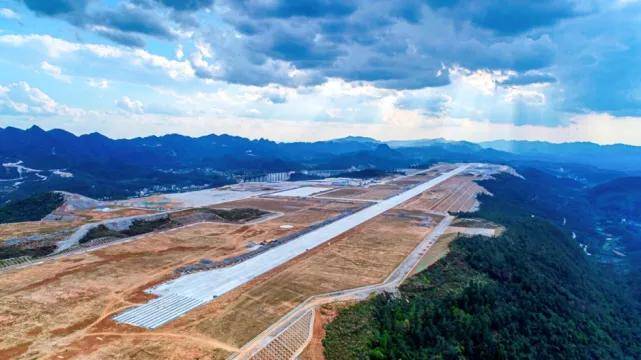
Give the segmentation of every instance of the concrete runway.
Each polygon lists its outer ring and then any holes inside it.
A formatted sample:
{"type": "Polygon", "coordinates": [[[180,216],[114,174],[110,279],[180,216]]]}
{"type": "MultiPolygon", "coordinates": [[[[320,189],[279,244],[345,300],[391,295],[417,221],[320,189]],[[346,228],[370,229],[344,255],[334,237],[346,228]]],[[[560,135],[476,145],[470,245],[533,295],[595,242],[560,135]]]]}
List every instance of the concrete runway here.
{"type": "Polygon", "coordinates": [[[467,169],[470,165],[462,165],[457,168],[399,194],[377,203],[322,227],[304,234],[293,240],[243,262],[233,266],[185,275],[179,278],[159,285],[146,291],[160,297],[143,305],[132,308],[114,317],[115,321],[152,329],[158,327],[186,313],[194,308],[210,301],[240,286],[311,249],[316,247],[401,204],[448,179],[461,173],[467,169]]]}
{"type": "Polygon", "coordinates": [[[386,279],[383,283],[370,285],[357,288],[337,291],[320,295],[313,296],[302,303],[243,346],[238,353],[231,355],[229,359],[239,360],[250,359],[263,348],[294,324],[306,313],[321,305],[343,301],[362,301],[368,298],[372,293],[394,292],[409,275],[421,259],[438,239],[449,227],[454,217],[444,213],[444,218],[401,263],[386,279]]]}

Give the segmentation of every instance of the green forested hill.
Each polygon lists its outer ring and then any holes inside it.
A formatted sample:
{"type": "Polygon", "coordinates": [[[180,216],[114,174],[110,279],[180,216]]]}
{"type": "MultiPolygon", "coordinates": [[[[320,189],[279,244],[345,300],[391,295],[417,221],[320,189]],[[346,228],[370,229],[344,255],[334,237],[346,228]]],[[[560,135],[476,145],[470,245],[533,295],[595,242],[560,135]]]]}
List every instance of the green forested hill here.
{"type": "Polygon", "coordinates": [[[480,237],[460,238],[452,243],[452,251],[431,268],[411,278],[403,285],[398,298],[382,295],[344,310],[328,327],[324,343],[327,359],[501,359],[529,358],[542,359],[636,359],[641,357],[641,318],[639,306],[617,281],[617,277],[590,261],[570,237],[542,216],[542,206],[534,217],[531,212],[529,196],[516,197],[513,190],[528,186],[527,180],[504,177],[485,184],[495,195],[482,198],[482,210],[475,215],[503,224],[507,230],[502,236],[492,239],[480,237]]]}
{"type": "Polygon", "coordinates": [[[621,177],[596,186],[590,189],[589,196],[597,207],[605,213],[618,218],[624,217],[631,218],[641,222],[641,177],[621,177]]]}
{"type": "Polygon", "coordinates": [[[22,200],[10,202],[0,206],[0,223],[6,223],[28,221],[36,221],[41,219],[50,213],[58,207],[62,205],[64,198],[60,193],[48,192],[46,193],[38,194],[22,200]]]}

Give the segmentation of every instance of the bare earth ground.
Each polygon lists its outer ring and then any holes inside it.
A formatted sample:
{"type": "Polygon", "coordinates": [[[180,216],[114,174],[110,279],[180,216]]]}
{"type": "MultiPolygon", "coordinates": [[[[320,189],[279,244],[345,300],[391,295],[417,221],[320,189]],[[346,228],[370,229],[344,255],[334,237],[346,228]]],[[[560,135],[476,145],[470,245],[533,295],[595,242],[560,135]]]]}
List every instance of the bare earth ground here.
{"type": "MultiPolygon", "coordinates": [[[[233,346],[239,347],[246,343],[294,307],[312,295],[373,284],[380,283],[432,229],[418,219],[419,213],[399,210],[393,210],[377,217],[330,242],[312,250],[306,254],[242,287],[224,295],[216,300],[193,311],[162,328],[168,330],[212,338],[233,346]]],[[[434,225],[441,219],[434,219],[434,225]]],[[[425,219],[425,214],[419,214],[425,219]]]]}
{"type": "Polygon", "coordinates": [[[101,211],[93,209],[91,210],[84,210],[74,211],[73,214],[80,217],[84,218],[88,221],[98,221],[115,218],[147,214],[155,213],[156,211],[151,210],[147,209],[125,208],[115,209],[111,211],[101,211]]]}
{"type": "Polygon", "coordinates": [[[36,234],[44,234],[62,230],[74,228],[89,222],[98,221],[114,218],[154,213],[155,211],[143,209],[128,209],[125,208],[107,212],[95,210],[77,210],[72,213],[80,218],[73,221],[35,221],[4,224],[0,224],[0,242],[4,240],[19,237],[23,237],[36,234]]]}
{"type": "Polygon", "coordinates": [[[403,190],[399,187],[390,185],[376,185],[366,188],[342,188],[321,194],[321,196],[361,200],[383,200],[399,193],[403,190]]]}
{"type": "Polygon", "coordinates": [[[490,221],[484,219],[474,218],[457,218],[452,222],[452,226],[458,227],[481,228],[489,228],[493,229],[500,228],[501,226],[490,221]]]}
{"type": "Polygon", "coordinates": [[[444,257],[449,251],[449,245],[458,235],[454,233],[448,233],[450,234],[445,234],[439,237],[435,244],[428,250],[418,263],[411,273],[410,276],[414,275],[426,269],[435,263],[440,259],[444,257]]]}
{"type": "Polygon", "coordinates": [[[372,185],[368,187],[350,187],[340,188],[320,194],[319,197],[324,197],[339,198],[359,200],[383,200],[400,193],[408,188],[427,181],[439,175],[441,173],[436,170],[431,170],[424,173],[408,176],[381,184],[372,185]]]}
{"type": "MultiPolygon", "coordinates": [[[[283,216],[252,224],[201,223],[162,233],[153,233],[131,242],[113,245],[96,251],[71,255],[21,269],[9,270],[0,279],[0,359],[10,358],[157,359],[222,359],[239,348],[298,304],[313,295],[382,282],[387,276],[432,229],[441,216],[425,214],[428,209],[471,209],[476,205],[474,195],[479,191],[471,180],[457,177],[445,182],[431,192],[415,198],[399,208],[391,210],[332,240],[164,326],[152,331],[116,323],[110,318],[127,307],[148,301],[152,296],[142,292],[153,285],[171,279],[177,267],[205,258],[217,260],[244,252],[250,244],[273,240],[364,205],[356,202],[312,198],[298,199],[250,198],[217,205],[218,208],[250,207],[279,213],[283,216]]],[[[397,191],[436,176],[431,172],[368,188],[369,196],[387,197],[384,191],[397,191]]]]}
{"type": "Polygon", "coordinates": [[[170,278],[177,267],[203,258],[218,259],[243,252],[250,241],[257,242],[273,239],[294,232],[315,222],[338,214],[345,209],[356,205],[345,203],[328,205],[326,210],[320,201],[308,200],[294,203],[288,202],[281,209],[285,214],[281,217],[256,224],[244,225],[213,223],[203,223],[163,233],[151,234],[135,241],[115,245],[91,252],[63,257],[25,268],[8,271],[0,276],[0,358],[43,358],[48,353],[53,358],[89,358],[132,358],[133,348],[149,348],[133,358],[145,358],[147,352],[157,358],[179,358],[185,348],[195,351],[193,358],[200,358],[200,347],[208,357],[217,348],[235,349],[219,343],[214,339],[188,335],[165,334],[163,330],[134,335],[143,330],[114,324],[109,318],[125,307],[146,301],[150,296],[141,292],[151,285],[170,278]],[[280,228],[284,223],[295,225],[291,228],[280,228]],[[185,338],[196,345],[186,345],[185,338]]]}
{"type": "Polygon", "coordinates": [[[350,305],[352,303],[344,302],[339,303],[335,303],[323,305],[315,310],[315,315],[312,338],[307,346],[303,351],[299,357],[300,360],[325,360],[322,341],[325,335],[325,326],[335,319],[341,309],[350,305]]]}
{"type": "Polygon", "coordinates": [[[49,233],[79,226],[82,222],[74,221],[76,222],[56,221],[34,221],[30,222],[25,222],[4,224],[0,224],[0,242],[7,239],[26,236],[43,233],[49,233]]]}
{"type": "Polygon", "coordinates": [[[445,181],[412,200],[401,206],[401,208],[427,211],[450,212],[454,213],[459,212],[468,212],[476,210],[479,206],[479,202],[476,198],[479,193],[486,192],[483,188],[474,182],[472,176],[456,176],[445,181]]]}

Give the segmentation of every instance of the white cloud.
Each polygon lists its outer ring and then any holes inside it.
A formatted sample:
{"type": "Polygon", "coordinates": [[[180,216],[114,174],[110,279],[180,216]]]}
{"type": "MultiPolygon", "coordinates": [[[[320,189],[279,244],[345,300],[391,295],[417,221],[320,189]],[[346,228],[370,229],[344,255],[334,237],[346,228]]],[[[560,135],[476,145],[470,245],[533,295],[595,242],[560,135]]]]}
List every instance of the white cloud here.
{"type": "Polygon", "coordinates": [[[41,70],[53,77],[64,82],[70,83],[71,81],[70,77],[67,76],[62,74],[62,71],[60,67],[51,64],[46,61],[42,61],[40,65],[41,70]]]}
{"type": "Polygon", "coordinates": [[[105,79],[102,79],[90,78],[87,80],[87,84],[92,87],[101,89],[105,89],[109,87],[109,81],[105,79]]]}
{"type": "Polygon", "coordinates": [[[0,8],[0,17],[1,17],[12,20],[18,20],[21,18],[20,17],[17,13],[12,10],[8,8],[0,8]]]}
{"type": "Polygon", "coordinates": [[[33,47],[39,50],[43,49],[46,50],[47,55],[54,58],[58,57],[63,54],[77,51],[81,48],[80,44],[73,43],[47,35],[24,35],[9,34],[0,36],[0,44],[16,47],[27,46],[33,47]]]}
{"type": "Polygon", "coordinates": [[[121,109],[127,112],[133,113],[140,114],[144,113],[144,106],[142,102],[138,100],[134,100],[124,95],[121,99],[116,101],[116,105],[121,109]]]}
{"type": "Polygon", "coordinates": [[[511,87],[507,89],[504,95],[505,102],[512,103],[520,101],[533,105],[537,105],[542,106],[546,104],[546,97],[544,93],[540,91],[533,89],[525,87],[511,87]]]}
{"type": "Polygon", "coordinates": [[[20,35],[12,34],[10,35],[0,35],[0,48],[4,46],[29,48],[37,52],[43,53],[46,58],[62,58],[66,56],[75,55],[76,60],[80,58],[84,63],[92,63],[93,67],[103,66],[107,68],[114,67],[121,71],[129,69],[136,74],[159,70],[171,79],[178,80],[194,78],[194,70],[188,61],[180,61],[172,60],[162,56],[153,54],[141,49],[135,49],[99,44],[90,44],[72,42],[46,35],[20,35]]]}
{"type": "MultiPolygon", "coordinates": [[[[543,126],[544,121],[523,121],[523,109],[552,107],[559,97],[548,84],[535,84],[504,87],[497,85],[511,74],[507,72],[471,71],[461,68],[448,69],[453,83],[443,87],[408,90],[383,89],[366,82],[351,82],[334,77],[318,85],[290,87],[280,85],[248,86],[212,80],[205,86],[196,79],[195,68],[210,71],[215,79],[222,79],[226,70],[217,58],[218,53],[203,45],[187,56],[180,56],[181,46],[176,51],[176,60],[153,54],[141,49],[133,49],[108,45],[75,43],[45,35],[0,35],[0,52],[16,47],[30,49],[43,56],[29,59],[53,77],[65,77],[61,65],[65,72],[86,70],[81,64],[92,63],[92,73],[73,73],[74,78],[83,77],[89,86],[102,89],[110,87],[116,92],[132,94],[143,101],[124,96],[115,102],[120,111],[108,113],[85,112],[85,128],[94,128],[116,136],[135,136],[152,133],[176,132],[197,135],[214,132],[223,132],[251,137],[263,136],[281,140],[315,140],[347,135],[364,135],[383,139],[444,138],[476,140],[506,139],[584,140],[608,143],[618,141],[641,144],[641,135],[629,130],[639,127],[641,119],[613,117],[605,113],[576,116],[567,113],[557,119],[543,112],[539,118],[554,119],[557,126],[543,126]],[[131,114],[138,114],[142,125],[120,126],[130,120],[131,114]],[[158,85],[149,83],[160,78],[168,81],[158,85]]],[[[24,83],[14,83],[0,88],[0,113],[15,115],[45,115],[78,114],[80,110],[58,104],[45,93],[24,83]]],[[[294,77],[308,75],[289,66],[273,68],[275,72],[284,71],[294,77]]]]}
{"type": "MultiPolygon", "coordinates": [[[[190,54],[189,61],[197,76],[204,79],[215,79],[221,77],[223,69],[221,65],[213,59],[213,52],[209,44],[198,40],[195,44],[196,50],[190,54]]],[[[177,56],[182,55],[182,47],[180,47],[177,56]]]]}
{"type": "Polygon", "coordinates": [[[206,43],[201,41],[196,41],[195,46],[198,51],[202,56],[204,59],[210,58],[213,56],[213,52],[210,45],[206,43]]]}
{"type": "Polygon", "coordinates": [[[57,115],[72,116],[77,117],[85,114],[84,111],[59,104],[45,93],[39,89],[31,86],[27,83],[23,81],[10,84],[6,86],[0,86],[0,114],[10,115],[46,116],[57,115]]]}

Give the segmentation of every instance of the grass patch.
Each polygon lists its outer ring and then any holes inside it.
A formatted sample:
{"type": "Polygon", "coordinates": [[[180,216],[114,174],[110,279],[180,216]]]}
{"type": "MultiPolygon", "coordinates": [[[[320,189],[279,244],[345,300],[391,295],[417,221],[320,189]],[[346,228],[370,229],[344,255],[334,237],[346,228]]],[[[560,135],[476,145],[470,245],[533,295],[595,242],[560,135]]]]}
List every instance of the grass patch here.
{"type": "Polygon", "coordinates": [[[218,216],[222,219],[226,221],[235,222],[244,222],[254,220],[268,213],[259,209],[251,208],[235,208],[233,209],[207,209],[211,212],[218,216]]]}
{"type": "Polygon", "coordinates": [[[21,248],[17,246],[9,246],[0,248],[0,259],[6,259],[27,256],[33,257],[33,258],[45,256],[50,254],[56,249],[56,245],[49,245],[33,248],[21,248]]]}
{"type": "Polygon", "coordinates": [[[147,233],[163,228],[172,228],[173,221],[167,217],[154,220],[134,220],[129,228],[121,232],[126,236],[134,236],[147,233]]]}
{"type": "Polygon", "coordinates": [[[85,243],[95,239],[101,238],[112,237],[123,237],[123,234],[121,232],[109,229],[105,225],[101,224],[89,230],[85,236],[79,240],[79,243],[85,243]]]}
{"type": "Polygon", "coordinates": [[[159,229],[164,229],[171,228],[174,223],[169,217],[152,220],[134,220],[130,226],[127,229],[119,231],[110,229],[103,224],[101,224],[89,230],[85,236],[79,240],[79,243],[85,243],[95,239],[104,238],[122,238],[134,236],[152,232],[159,229]]]}

